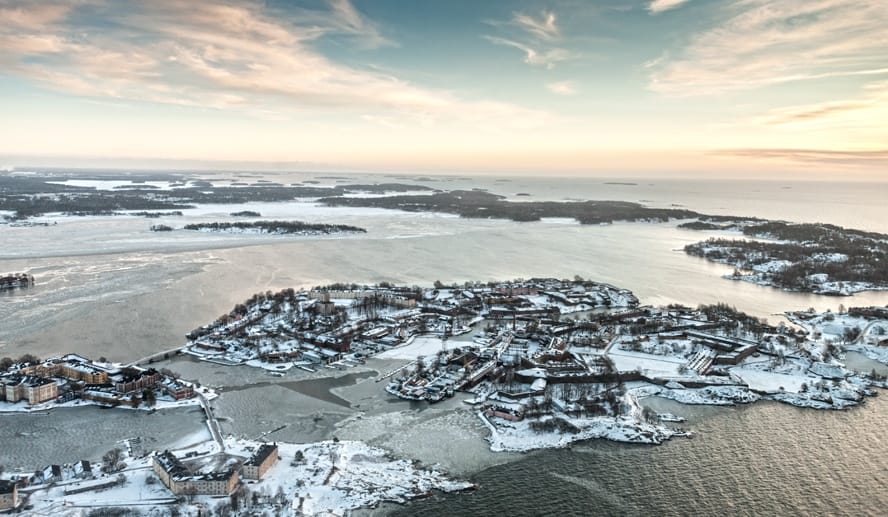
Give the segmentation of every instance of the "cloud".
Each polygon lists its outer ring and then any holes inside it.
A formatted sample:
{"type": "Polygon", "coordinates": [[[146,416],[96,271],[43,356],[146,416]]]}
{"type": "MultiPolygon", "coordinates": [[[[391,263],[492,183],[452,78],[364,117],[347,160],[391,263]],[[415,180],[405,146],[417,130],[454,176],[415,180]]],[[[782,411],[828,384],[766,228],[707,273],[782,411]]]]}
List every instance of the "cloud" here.
{"type": "Polygon", "coordinates": [[[750,148],[746,149],[728,149],[715,151],[711,154],[716,156],[764,160],[798,164],[812,164],[847,167],[874,166],[882,167],[888,165],[888,149],[860,150],[835,150],[792,148],[750,148]]]}
{"type": "Polygon", "coordinates": [[[563,95],[567,96],[576,94],[577,90],[575,84],[571,81],[561,81],[557,82],[547,83],[546,86],[551,92],[559,95],[563,95]]]}
{"type": "Polygon", "coordinates": [[[655,15],[665,11],[671,10],[680,7],[690,0],[652,0],[649,4],[647,8],[650,13],[655,15]]]}
{"type": "Polygon", "coordinates": [[[440,121],[501,127],[525,127],[547,120],[548,114],[505,103],[467,100],[449,91],[422,87],[378,70],[348,66],[331,60],[315,48],[322,38],[342,37],[359,40],[365,46],[389,44],[375,24],[367,20],[346,0],[332,0],[327,10],[313,11],[300,8],[285,12],[272,10],[261,1],[221,2],[182,2],[175,0],[129,1],[78,1],[76,10],[69,8],[70,2],[47,2],[38,4],[22,1],[0,0],[0,72],[32,80],[65,93],[95,98],[141,101],[237,111],[263,118],[297,117],[320,110],[336,110],[359,119],[364,113],[394,121],[440,121]]]}
{"type": "Polygon", "coordinates": [[[861,129],[868,130],[869,135],[855,135],[855,139],[864,137],[876,140],[888,139],[888,126],[884,125],[888,117],[888,81],[877,81],[865,85],[861,93],[854,97],[818,103],[777,108],[751,120],[753,124],[775,128],[796,131],[800,129],[815,129],[820,130],[837,129],[845,131],[849,129],[861,129]]]}
{"type": "Polygon", "coordinates": [[[355,35],[360,36],[367,45],[371,47],[386,45],[393,45],[394,43],[382,35],[377,25],[359,13],[349,0],[330,0],[331,7],[335,15],[334,19],[338,24],[338,29],[343,32],[355,35]]]}
{"type": "Polygon", "coordinates": [[[724,6],[716,27],[691,36],[688,44],[677,52],[670,52],[671,57],[651,67],[650,89],[665,94],[683,96],[720,93],[757,88],[782,83],[832,77],[857,76],[886,73],[888,66],[888,32],[884,29],[888,23],[888,2],[881,0],[783,0],[776,2],[765,0],[741,0],[724,6]]]}
{"type": "Polygon", "coordinates": [[[557,63],[569,60],[575,57],[573,53],[566,49],[555,45],[554,42],[561,39],[561,31],[557,24],[557,17],[552,11],[543,11],[539,18],[522,13],[515,12],[509,21],[488,21],[487,23],[500,29],[506,36],[496,36],[486,35],[482,37],[496,45],[512,47],[520,50],[525,54],[524,62],[531,65],[544,67],[549,69],[554,68],[557,63]]]}
{"type": "Polygon", "coordinates": [[[560,30],[556,22],[556,15],[552,12],[543,11],[539,19],[529,15],[518,13],[513,13],[512,23],[528,32],[532,35],[543,40],[553,40],[560,37],[560,30]]]}
{"type": "Polygon", "coordinates": [[[565,61],[571,59],[571,55],[567,50],[559,48],[555,48],[543,51],[538,51],[525,44],[509,39],[492,36],[484,36],[485,39],[497,45],[513,47],[522,51],[525,55],[524,62],[531,65],[542,66],[551,70],[559,62],[565,61]]]}

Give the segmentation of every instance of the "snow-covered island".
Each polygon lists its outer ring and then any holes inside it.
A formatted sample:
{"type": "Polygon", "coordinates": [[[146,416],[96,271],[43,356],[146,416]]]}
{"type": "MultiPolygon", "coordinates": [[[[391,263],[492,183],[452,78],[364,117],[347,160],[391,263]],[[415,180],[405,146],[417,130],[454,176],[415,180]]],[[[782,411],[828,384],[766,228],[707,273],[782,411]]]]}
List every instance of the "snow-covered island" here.
{"type": "Polygon", "coordinates": [[[694,221],[678,226],[685,229],[739,232],[748,239],[715,238],[685,246],[685,253],[736,267],[735,271],[724,278],[783,288],[787,290],[846,296],[863,291],[888,289],[888,235],[849,229],[827,224],[792,224],[779,221],[731,220],[723,225],[706,221],[725,220],[710,217],[705,221],[694,221]]]}
{"type": "Polygon", "coordinates": [[[261,367],[273,373],[296,368],[311,371],[352,366],[373,357],[404,360],[405,364],[380,376],[388,393],[399,398],[435,403],[461,392],[470,393],[467,403],[489,429],[492,450],[522,450],[566,445],[573,441],[592,438],[655,444],[686,432],[668,425],[675,420],[646,410],[638,399],[655,395],[689,404],[727,405],[768,399],[803,407],[842,409],[858,404],[885,380],[847,370],[839,358],[808,332],[785,325],[773,326],[723,304],[695,308],[639,306],[636,297],[627,290],[578,278],[574,280],[539,279],[429,287],[367,286],[340,284],[308,290],[258,294],[209,325],[193,331],[185,350],[196,357],[222,364],[261,367]]]}
{"type": "MultiPolygon", "coordinates": [[[[355,233],[366,233],[366,229],[348,225],[335,225],[316,223],[308,223],[300,221],[269,221],[262,220],[249,222],[219,222],[186,224],[182,229],[192,231],[218,233],[258,234],[273,235],[331,235],[355,233]]],[[[172,231],[171,227],[157,225],[151,227],[152,231],[172,231]]]]}

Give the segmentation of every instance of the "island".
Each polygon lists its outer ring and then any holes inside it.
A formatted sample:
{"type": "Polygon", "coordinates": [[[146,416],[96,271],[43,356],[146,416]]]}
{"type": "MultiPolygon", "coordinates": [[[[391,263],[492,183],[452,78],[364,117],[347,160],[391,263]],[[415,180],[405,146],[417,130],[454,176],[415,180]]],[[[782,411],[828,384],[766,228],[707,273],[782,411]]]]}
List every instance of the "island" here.
{"type": "Polygon", "coordinates": [[[638,400],[655,395],[689,404],[730,405],[768,399],[807,408],[844,409],[858,404],[877,387],[885,387],[885,379],[874,373],[859,373],[846,369],[837,348],[826,346],[809,332],[783,324],[775,327],[723,304],[695,308],[641,306],[631,291],[578,278],[573,280],[537,279],[485,284],[437,285],[427,288],[388,285],[364,286],[337,284],[304,290],[259,293],[212,323],[189,333],[186,353],[221,365],[259,367],[279,376],[293,367],[313,372],[324,367],[347,368],[375,358],[405,360],[404,364],[377,379],[393,397],[435,403],[461,392],[471,396],[465,401],[490,430],[489,440],[492,451],[518,451],[566,445],[579,439],[602,438],[625,442],[656,444],[688,432],[671,426],[672,416],[652,414],[638,400]]]}
{"type": "Polygon", "coordinates": [[[33,275],[26,273],[8,273],[6,274],[0,275],[0,291],[6,290],[21,289],[32,287],[35,282],[33,275]]]}
{"type": "Polygon", "coordinates": [[[256,211],[246,210],[235,212],[230,213],[230,216],[235,217],[261,217],[261,213],[256,211]]]}
{"type": "Polygon", "coordinates": [[[63,173],[53,170],[38,170],[32,175],[0,175],[0,206],[14,214],[1,216],[6,221],[20,221],[50,213],[61,213],[71,216],[126,215],[126,211],[170,211],[177,216],[179,211],[192,208],[200,204],[242,204],[252,202],[283,202],[301,199],[309,200],[323,197],[367,194],[382,195],[392,192],[407,192],[430,191],[430,186],[394,183],[323,186],[285,186],[271,182],[258,182],[251,185],[235,185],[219,186],[198,177],[178,174],[154,175],[135,177],[127,174],[85,175],[63,173]],[[109,185],[105,190],[92,186],[79,186],[71,180],[86,180],[109,185]],[[169,188],[161,189],[144,181],[166,181],[169,188]],[[115,182],[127,182],[117,186],[115,182]]]}
{"type": "Polygon", "coordinates": [[[689,210],[649,208],[637,203],[618,201],[592,201],[558,202],[530,201],[510,202],[503,196],[487,192],[483,189],[442,191],[427,195],[396,195],[381,197],[325,197],[318,201],[329,206],[366,207],[396,209],[414,212],[438,212],[455,214],[469,218],[497,218],[523,222],[540,220],[547,217],[572,218],[583,224],[599,224],[617,221],[664,221],[696,217],[701,215],[689,210]]]}
{"type": "Polygon", "coordinates": [[[348,225],[334,225],[315,223],[308,223],[300,221],[256,221],[254,222],[219,222],[186,224],[183,229],[202,232],[225,233],[243,233],[277,235],[326,235],[356,233],[366,233],[366,229],[348,225]]]}
{"type": "Polygon", "coordinates": [[[727,278],[782,288],[786,290],[845,296],[861,291],[888,289],[888,235],[845,228],[827,224],[794,224],[781,221],[766,221],[745,219],[717,224],[711,221],[695,221],[678,226],[685,229],[727,231],[738,232],[746,238],[712,238],[705,241],[685,246],[685,253],[712,261],[731,265],[737,268],[727,278]]]}

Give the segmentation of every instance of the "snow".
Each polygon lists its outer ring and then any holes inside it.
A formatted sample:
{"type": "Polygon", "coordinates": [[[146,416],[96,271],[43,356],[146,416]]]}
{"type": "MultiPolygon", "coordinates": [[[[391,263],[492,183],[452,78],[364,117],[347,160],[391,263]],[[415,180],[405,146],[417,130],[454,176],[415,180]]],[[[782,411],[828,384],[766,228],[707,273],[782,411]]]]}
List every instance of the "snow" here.
{"type": "Polygon", "coordinates": [[[620,350],[611,350],[608,355],[614,362],[618,370],[624,372],[640,369],[644,374],[668,377],[676,377],[680,376],[678,370],[681,365],[685,364],[684,360],[679,358],[667,356],[658,356],[636,352],[620,350]]]}
{"type": "Polygon", "coordinates": [[[772,393],[781,391],[785,391],[793,393],[798,393],[802,384],[811,382],[816,380],[804,375],[790,375],[764,371],[741,367],[731,368],[730,372],[736,375],[746,383],[753,390],[772,393]]]}
{"type": "Polygon", "coordinates": [[[566,433],[558,431],[546,432],[537,432],[531,429],[529,420],[513,422],[498,419],[496,425],[491,424],[480,412],[478,417],[486,422],[492,431],[488,439],[492,451],[497,452],[508,451],[521,452],[544,448],[558,448],[565,447],[577,441],[601,438],[619,442],[650,444],[659,444],[676,435],[677,431],[664,427],[642,422],[632,417],[611,417],[607,416],[588,418],[570,418],[569,422],[580,429],[578,433],[566,433]]]}
{"type": "Polygon", "coordinates": [[[793,262],[788,260],[775,260],[759,264],[753,265],[752,268],[755,271],[765,273],[773,273],[782,271],[787,268],[793,264],[793,262]]]}
{"type": "Polygon", "coordinates": [[[750,391],[744,386],[731,385],[727,386],[710,386],[703,388],[671,388],[645,384],[631,389],[631,393],[639,397],[648,396],[658,396],[676,401],[683,404],[694,405],[729,405],[751,403],[760,400],[761,396],[750,391]]]}
{"type": "Polygon", "coordinates": [[[444,348],[443,342],[439,337],[429,336],[417,336],[411,343],[402,345],[391,349],[376,355],[377,358],[386,359],[413,360],[420,356],[431,356],[436,354],[444,348]]]}
{"type": "MultiPolygon", "coordinates": [[[[355,441],[326,441],[306,444],[278,443],[279,460],[260,482],[247,482],[251,492],[263,495],[256,510],[272,508],[271,495],[281,493],[294,512],[300,515],[344,515],[358,508],[375,506],[384,501],[403,503],[414,498],[424,496],[435,490],[450,492],[473,488],[471,483],[451,480],[441,472],[418,467],[412,461],[392,459],[387,451],[355,441]]],[[[200,505],[211,508],[219,504],[219,499],[209,496],[196,496],[193,504],[182,503],[155,477],[151,457],[136,459],[126,458],[127,467],[120,473],[89,480],[79,481],[38,488],[30,499],[34,512],[40,514],[81,515],[85,508],[116,506],[121,507],[140,507],[143,511],[167,513],[161,509],[175,503],[187,515],[194,515],[200,505]],[[120,483],[112,487],[75,494],[65,494],[66,489],[96,487],[119,479],[120,483]]],[[[231,458],[247,458],[261,445],[257,442],[227,438],[226,448],[231,458]]],[[[174,453],[179,457],[193,451],[211,465],[217,450],[212,441],[174,453]]]]}

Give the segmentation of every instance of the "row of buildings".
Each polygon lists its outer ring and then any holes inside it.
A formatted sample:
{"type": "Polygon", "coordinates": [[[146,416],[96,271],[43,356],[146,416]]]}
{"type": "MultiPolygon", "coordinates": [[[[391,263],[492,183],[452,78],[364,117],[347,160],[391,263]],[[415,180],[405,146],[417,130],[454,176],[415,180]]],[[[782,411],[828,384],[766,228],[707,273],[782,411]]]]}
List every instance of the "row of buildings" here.
{"type": "Polygon", "coordinates": [[[0,401],[14,403],[25,401],[32,406],[59,399],[68,400],[78,397],[112,405],[116,405],[132,401],[134,397],[138,398],[145,390],[159,390],[175,400],[195,397],[193,386],[154,370],[135,367],[122,367],[107,363],[97,363],[77,354],[70,354],[65,356],[31,363],[16,364],[0,374],[0,401]]]}

